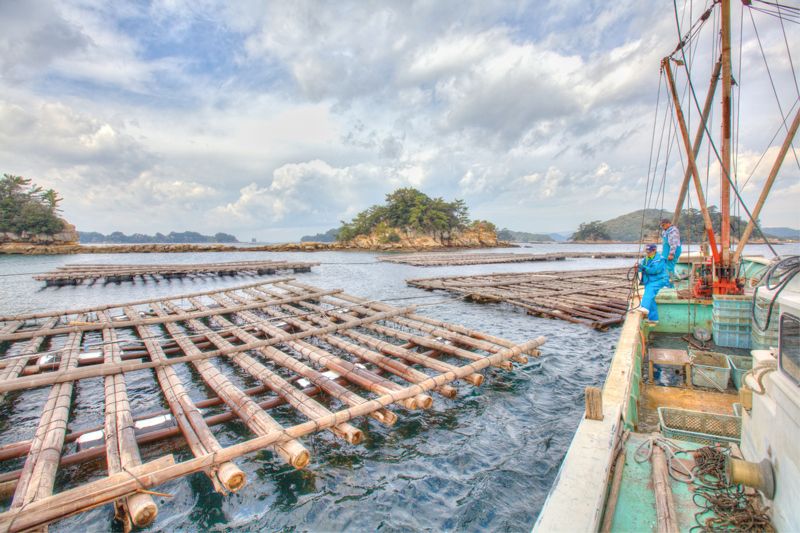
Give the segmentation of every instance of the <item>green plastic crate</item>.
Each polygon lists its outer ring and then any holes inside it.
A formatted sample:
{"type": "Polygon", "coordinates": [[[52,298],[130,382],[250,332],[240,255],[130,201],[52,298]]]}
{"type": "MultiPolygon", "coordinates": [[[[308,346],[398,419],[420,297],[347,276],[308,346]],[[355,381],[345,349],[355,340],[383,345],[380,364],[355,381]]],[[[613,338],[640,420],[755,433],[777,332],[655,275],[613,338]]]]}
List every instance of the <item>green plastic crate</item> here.
{"type": "Polygon", "coordinates": [[[739,390],[741,387],[744,374],[752,368],[753,364],[753,357],[746,355],[729,355],[727,357],[730,363],[731,369],[731,378],[736,389],[739,390]]]}
{"type": "Polygon", "coordinates": [[[691,364],[691,375],[692,385],[699,387],[704,387],[722,391],[727,389],[731,371],[730,364],[726,355],[718,352],[702,351],[692,349],[689,352],[691,364]]]}
{"type": "Polygon", "coordinates": [[[715,414],[667,407],[659,407],[658,410],[661,433],[667,438],[688,441],[706,445],[713,445],[717,443],[739,443],[741,438],[741,430],[742,420],[740,416],[715,414]]]}

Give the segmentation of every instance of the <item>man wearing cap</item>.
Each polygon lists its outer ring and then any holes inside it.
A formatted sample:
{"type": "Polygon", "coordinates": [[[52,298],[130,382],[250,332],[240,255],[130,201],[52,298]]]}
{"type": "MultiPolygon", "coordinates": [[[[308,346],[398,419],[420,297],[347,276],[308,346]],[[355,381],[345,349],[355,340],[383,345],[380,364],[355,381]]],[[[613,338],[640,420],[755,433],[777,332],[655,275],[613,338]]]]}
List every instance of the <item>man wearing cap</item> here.
{"type": "Polygon", "coordinates": [[[672,224],[670,219],[664,218],[660,223],[662,230],[662,257],[664,258],[670,281],[668,286],[672,287],[672,278],[674,277],[675,265],[682,252],[681,244],[680,233],[678,228],[672,224]]]}
{"type": "Polygon", "coordinates": [[[664,257],[656,254],[657,248],[656,244],[651,244],[646,247],[646,256],[638,265],[638,269],[642,274],[642,282],[645,286],[645,290],[641,300],[640,307],[647,310],[650,322],[658,322],[658,311],[655,299],[657,294],[662,288],[670,285],[669,276],[664,257]]]}

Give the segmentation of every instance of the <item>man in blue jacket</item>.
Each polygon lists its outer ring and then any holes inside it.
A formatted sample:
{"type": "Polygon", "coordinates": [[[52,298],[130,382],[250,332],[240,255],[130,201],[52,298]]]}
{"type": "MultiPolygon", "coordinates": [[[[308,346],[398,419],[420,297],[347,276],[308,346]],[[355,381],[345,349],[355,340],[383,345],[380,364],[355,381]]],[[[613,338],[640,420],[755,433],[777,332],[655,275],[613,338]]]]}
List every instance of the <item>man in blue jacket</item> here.
{"type": "Polygon", "coordinates": [[[664,258],[669,277],[669,286],[673,286],[671,281],[674,277],[675,265],[679,258],[682,250],[681,243],[680,233],[677,227],[672,224],[670,219],[664,218],[660,223],[662,230],[662,257],[664,258]]]}
{"type": "Polygon", "coordinates": [[[658,311],[655,299],[657,294],[662,288],[670,285],[669,276],[664,258],[660,255],[656,255],[657,247],[655,244],[651,244],[646,247],[646,256],[638,265],[638,269],[642,274],[642,282],[645,287],[640,306],[648,311],[649,321],[658,322],[658,311]]]}

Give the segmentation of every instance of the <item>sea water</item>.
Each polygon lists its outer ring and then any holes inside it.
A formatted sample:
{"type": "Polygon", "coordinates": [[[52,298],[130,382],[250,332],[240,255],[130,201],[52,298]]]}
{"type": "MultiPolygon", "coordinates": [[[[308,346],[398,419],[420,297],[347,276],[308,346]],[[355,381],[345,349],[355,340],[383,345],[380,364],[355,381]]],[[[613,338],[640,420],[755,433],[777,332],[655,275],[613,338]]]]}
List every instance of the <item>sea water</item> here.
{"type": "MultiPolygon", "coordinates": [[[[451,531],[528,531],[540,511],[583,412],[584,387],[602,386],[618,337],[618,329],[601,332],[567,322],[536,318],[504,304],[474,304],[443,292],[428,292],[407,286],[405,279],[483,273],[627,267],[632,259],[574,259],[566,261],[422,268],[376,261],[376,252],[227,253],[66,255],[62,256],[0,256],[0,314],[24,313],[98,305],[231,287],[271,277],[202,277],[179,280],[45,288],[30,277],[68,263],[195,263],[266,259],[321,262],[308,273],[293,275],[298,281],[327,289],[342,288],[348,293],[397,305],[419,304],[419,313],[519,342],[546,335],[541,356],[509,372],[490,368],[481,388],[458,383],[459,396],[452,400],[435,395],[433,409],[413,412],[394,407],[400,420],[390,429],[370,419],[355,422],[367,435],[363,445],[349,445],[325,432],[300,439],[312,454],[311,464],[300,472],[286,466],[265,450],[236,460],[249,482],[239,493],[220,496],[203,473],[188,476],[155,488],[171,497],[155,497],[160,512],[151,529],[169,531],[401,531],[412,530],[451,531]]],[[[31,437],[48,392],[44,389],[10,394],[0,406],[0,445],[31,437]]],[[[71,413],[69,432],[103,424],[102,379],[82,380],[75,390],[75,403],[82,408],[71,413]]],[[[135,417],[166,407],[149,370],[125,375],[135,417]]],[[[110,505],[54,523],[52,531],[107,531],[114,514],[110,505]]],[[[491,252],[540,253],[566,251],[637,251],[637,245],[530,244],[519,248],[487,250],[491,252]]],[[[56,491],[105,476],[104,460],[59,470],[56,491]]],[[[241,423],[233,422],[211,428],[222,445],[229,445],[252,436],[241,423]]],[[[194,401],[211,394],[191,367],[176,366],[194,401]]],[[[161,445],[142,448],[145,461],[160,456],[166,449],[161,445]]],[[[253,381],[226,368],[225,372],[241,387],[255,386],[253,381]]],[[[191,457],[185,449],[173,448],[177,461],[191,457]]],[[[797,245],[779,247],[780,254],[797,253],[797,245]]],[[[286,407],[269,412],[279,419],[288,415],[286,407]]],[[[765,247],[753,246],[747,252],[769,255],[765,247]]],[[[3,471],[19,467],[20,463],[5,462],[3,471]]],[[[206,415],[221,412],[219,407],[207,409],[206,415]]],[[[90,333],[83,345],[96,341],[90,333]]]]}

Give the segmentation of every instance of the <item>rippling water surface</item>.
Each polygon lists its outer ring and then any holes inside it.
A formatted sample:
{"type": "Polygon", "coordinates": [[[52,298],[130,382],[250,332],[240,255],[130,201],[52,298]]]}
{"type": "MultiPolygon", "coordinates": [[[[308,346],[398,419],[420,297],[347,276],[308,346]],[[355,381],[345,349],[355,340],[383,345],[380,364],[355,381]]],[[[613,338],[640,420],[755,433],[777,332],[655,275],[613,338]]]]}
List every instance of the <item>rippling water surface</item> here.
{"type": "MultiPolygon", "coordinates": [[[[531,317],[509,306],[472,304],[445,293],[430,293],[406,286],[404,279],[445,275],[621,267],[632,264],[629,259],[591,260],[425,268],[375,262],[375,254],[355,252],[284,253],[241,252],[181,254],[123,254],[32,257],[0,256],[0,314],[73,308],[227,287],[255,281],[252,277],[194,279],[44,289],[29,276],[69,263],[185,263],[264,259],[290,259],[322,262],[312,273],[295,275],[299,281],[325,288],[341,288],[350,293],[399,305],[418,304],[420,313],[521,342],[544,334],[548,339],[541,356],[511,372],[489,370],[481,388],[459,384],[459,396],[452,400],[436,396],[432,410],[411,412],[398,408],[399,422],[389,429],[369,419],[356,422],[367,436],[366,443],[354,447],[323,433],[302,439],[312,453],[312,464],[302,472],[287,468],[265,451],[235,461],[247,473],[248,485],[239,493],[222,497],[214,492],[206,476],[197,474],[165,484],[156,489],[173,497],[158,499],[159,515],[152,529],[172,531],[214,530],[218,531],[439,530],[529,530],[541,508],[583,412],[583,389],[603,383],[619,331],[599,332],[564,322],[531,317]]],[[[31,437],[47,394],[46,388],[10,395],[0,407],[0,445],[31,437]]],[[[82,380],[75,393],[82,410],[71,413],[70,431],[103,424],[102,380],[82,380]]],[[[126,375],[134,416],[163,408],[157,386],[147,370],[126,375]]],[[[113,512],[108,506],[54,524],[52,531],[108,531],[113,512]]],[[[102,462],[61,470],[57,490],[105,475],[102,462]]],[[[637,250],[634,245],[559,245],[536,245],[510,250],[523,253],[577,250],[637,250]]],[[[224,446],[248,437],[247,429],[237,422],[212,428],[224,446]]],[[[195,401],[209,394],[192,368],[178,370],[195,401]]],[[[145,460],[160,456],[164,448],[144,447],[145,460]]],[[[230,375],[241,386],[255,386],[246,376],[230,375]]],[[[292,413],[279,409],[270,412],[287,421],[292,413]]],[[[178,460],[188,458],[186,450],[174,449],[178,460]]],[[[20,466],[5,464],[3,470],[20,466]]]]}

